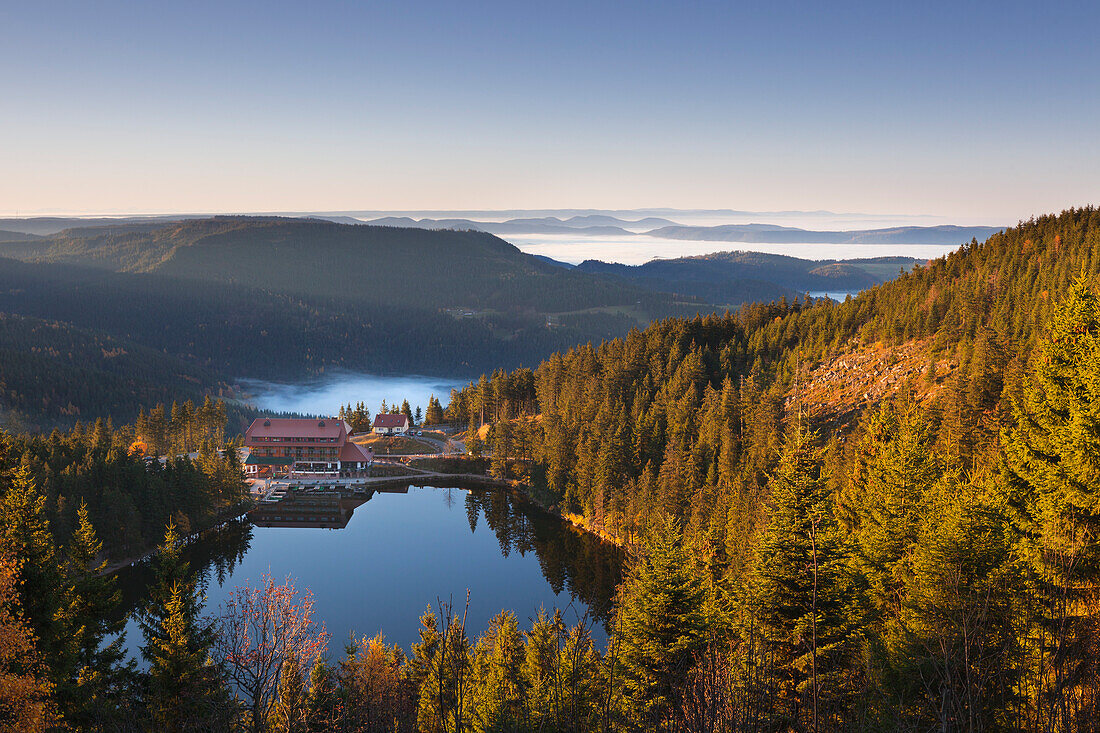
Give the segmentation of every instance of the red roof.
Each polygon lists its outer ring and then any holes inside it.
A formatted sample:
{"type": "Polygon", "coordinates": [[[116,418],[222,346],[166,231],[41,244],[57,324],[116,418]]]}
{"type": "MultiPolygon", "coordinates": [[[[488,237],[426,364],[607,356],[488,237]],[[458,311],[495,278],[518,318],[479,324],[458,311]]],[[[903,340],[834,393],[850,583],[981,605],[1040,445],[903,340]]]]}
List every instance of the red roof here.
{"type": "Polygon", "coordinates": [[[246,438],[331,438],[339,440],[343,440],[350,431],[346,423],[337,419],[266,418],[256,418],[246,432],[246,438]]]}
{"type": "Polygon", "coordinates": [[[338,459],[343,462],[366,462],[372,459],[372,454],[368,455],[362,446],[349,441],[344,444],[338,459]]]}
{"type": "Polygon", "coordinates": [[[402,413],[381,413],[375,416],[373,428],[395,428],[408,426],[408,419],[406,415],[402,413]]]}

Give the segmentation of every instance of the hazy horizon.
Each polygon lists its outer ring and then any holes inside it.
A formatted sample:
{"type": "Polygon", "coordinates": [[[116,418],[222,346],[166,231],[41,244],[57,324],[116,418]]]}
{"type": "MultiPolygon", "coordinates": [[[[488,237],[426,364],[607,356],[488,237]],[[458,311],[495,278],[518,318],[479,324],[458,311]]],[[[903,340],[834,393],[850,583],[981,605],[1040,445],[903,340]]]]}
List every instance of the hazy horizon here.
{"type": "Polygon", "coordinates": [[[198,217],[221,216],[278,216],[297,217],[320,216],[347,216],[367,223],[371,220],[388,217],[407,217],[417,219],[467,218],[487,222],[498,222],[516,218],[555,216],[562,218],[579,215],[607,215],[622,218],[677,217],[676,222],[698,226],[738,223],[775,224],[794,221],[802,224],[782,224],[802,228],[843,229],[883,228],[895,226],[932,226],[953,224],[967,226],[1008,226],[1032,216],[1055,212],[1033,212],[1009,221],[993,216],[952,216],[928,213],[837,212],[825,210],[792,209],[768,211],[756,211],[733,208],[696,208],[650,207],[626,208],[570,207],[545,208],[478,209],[297,209],[275,210],[144,210],[121,208],[111,210],[79,211],[46,209],[34,211],[0,211],[0,218],[26,219],[39,218],[84,218],[89,219],[191,216],[198,217]]]}

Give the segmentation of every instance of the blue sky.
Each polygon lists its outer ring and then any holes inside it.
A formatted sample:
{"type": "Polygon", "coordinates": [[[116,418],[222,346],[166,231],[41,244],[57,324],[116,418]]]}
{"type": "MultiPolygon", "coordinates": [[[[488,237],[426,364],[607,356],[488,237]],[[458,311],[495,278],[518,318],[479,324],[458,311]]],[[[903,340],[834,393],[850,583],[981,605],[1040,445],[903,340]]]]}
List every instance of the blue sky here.
{"type": "Polygon", "coordinates": [[[241,211],[593,207],[812,209],[945,215],[961,221],[1005,221],[1100,200],[1100,9],[1090,3],[574,3],[570,2],[34,3],[0,1],[0,212],[241,211]]]}

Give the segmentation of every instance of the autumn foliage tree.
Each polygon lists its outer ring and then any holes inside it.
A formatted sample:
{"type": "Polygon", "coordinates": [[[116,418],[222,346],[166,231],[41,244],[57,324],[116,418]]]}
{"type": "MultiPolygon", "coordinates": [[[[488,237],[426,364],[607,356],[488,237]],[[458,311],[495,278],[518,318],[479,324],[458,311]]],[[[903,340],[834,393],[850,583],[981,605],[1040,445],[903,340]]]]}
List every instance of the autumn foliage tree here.
{"type": "Polygon", "coordinates": [[[263,731],[276,706],[281,676],[289,663],[299,670],[309,669],[325,650],[329,636],[322,625],[315,622],[312,592],[299,593],[289,578],[279,585],[270,576],[264,575],[257,588],[247,584],[231,592],[217,621],[214,656],[239,694],[243,696],[251,729],[256,732],[263,731]]]}
{"type": "Polygon", "coordinates": [[[23,616],[18,590],[19,580],[19,563],[5,557],[0,559],[0,731],[13,733],[44,730],[57,719],[51,695],[52,686],[48,680],[45,667],[35,647],[35,635],[23,616]]]}

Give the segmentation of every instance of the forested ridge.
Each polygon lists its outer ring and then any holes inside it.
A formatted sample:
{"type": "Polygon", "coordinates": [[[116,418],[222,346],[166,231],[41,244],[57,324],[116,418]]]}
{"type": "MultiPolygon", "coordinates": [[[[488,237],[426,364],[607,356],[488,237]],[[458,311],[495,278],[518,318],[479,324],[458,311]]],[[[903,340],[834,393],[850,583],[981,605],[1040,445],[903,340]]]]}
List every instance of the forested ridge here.
{"type": "Polygon", "coordinates": [[[824,301],[750,306],[724,316],[667,321],[597,347],[586,345],[552,357],[533,371],[497,372],[453,396],[451,414],[469,423],[472,449],[492,454],[494,472],[526,481],[538,499],[634,548],[638,559],[619,600],[624,644],[659,645],[682,666],[663,680],[651,676],[629,708],[638,726],[677,729],[703,704],[724,729],[831,729],[1090,730],[1100,711],[1096,601],[1100,578],[1092,563],[1100,548],[1092,529],[1100,517],[1100,481],[1096,469],[1100,375],[1100,211],[1088,207],[1032,220],[921,267],[840,305],[824,301]],[[799,380],[824,357],[874,342],[901,344],[919,338],[929,342],[930,366],[945,357],[956,366],[947,374],[924,373],[896,391],[894,399],[867,405],[857,425],[847,433],[812,424],[800,408],[799,380]],[[687,607],[652,574],[673,572],[654,565],[677,546],[699,568],[705,585],[687,607]],[[675,642],[653,636],[666,623],[683,631],[675,642]],[[924,399],[932,382],[941,384],[935,399],[924,399]]]}
{"type": "Polygon", "coordinates": [[[140,404],[228,395],[224,387],[239,377],[300,381],[339,368],[365,372],[468,376],[499,366],[532,363],[573,343],[619,335],[640,320],[694,312],[704,305],[548,264],[484,233],[349,226],[320,221],[254,217],[216,217],[211,219],[87,226],[0,245],[0,312],[51,322],[66,331],[85,331],[89,340],[120,342],[103,353],[129,353],[128,358],[91,358],[46,358],[34,348],[52,346],[53,337],[38,345],[13,332],[4,342],[10,357],[0,362],[1,405],[32,427],[71,423],[72,416],[114,414],[118,420],[132,420],[140,404]],[[146,365],[157,359],[166,377],[160,387],[145,382],[146,365]],[[182,372],[190,376],[186,385],[173,378],[182,372]]]}
{"type": "Polygon", "coordinates": [[[654,290],[694,296],[711,303],[723,303],[738,307],[745,302],[765,302],[783,296],[791,298],[805,292],[857,292],[896,277],[900,272],[911,268],[918,261],[907,257],[886,257],[833,261],[804,259],[788,256],[754,252],[734,251],[671,259],[656,259],[644,264],[634,266],[590,260],[581,263],[578,267],[582,271],[616,276],[654,290]]]}
{"type": "Polygon", "coordinates": [[[71,264],[128,272],[155,273],[193,280],[234,284],[299,295],[349,298],[372,304],[392,304],[415,299],[421,306],[433,309],[454,306],[549,312],[609,305],[633,304],[640,299],[657,306],[669,300],[637,287],[596,278],[553,265],[523,253],[505,241],[484,232],[366,226],[283,218],[222,216],[169,223],[76,228],[25,243],[6,243],[3,250],[8,256],[30,261],[71,264]]]}

